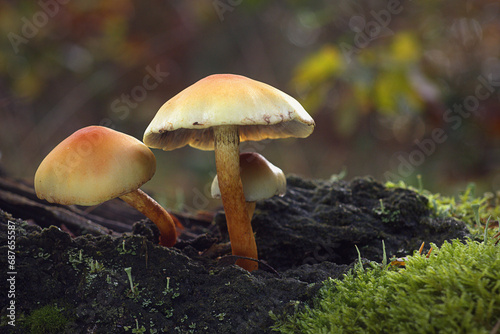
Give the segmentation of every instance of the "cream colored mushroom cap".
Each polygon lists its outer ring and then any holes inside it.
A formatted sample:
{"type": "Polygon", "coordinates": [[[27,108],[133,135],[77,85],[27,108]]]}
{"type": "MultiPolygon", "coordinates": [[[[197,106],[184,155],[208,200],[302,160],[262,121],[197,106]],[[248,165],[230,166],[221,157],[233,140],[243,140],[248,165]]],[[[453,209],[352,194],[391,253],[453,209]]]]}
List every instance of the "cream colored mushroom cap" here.
{"type": "MultiPolygon", "coordinates": [[[[286,193],[286,178],[282,170],[271,163],[260,154],[252,152],[240,153],[240,172],[245,198],[247,202],[253,202],[269,198],[275,196],[275,195],[282,196],[286,193]]],[[[213,198],[221,198],[217,175],[213,181],[211,187],[211,194],[213,198]]]]}
{"type": "Polygon", "coordinates": [[[152,178],[156,169],[156,160],[154,155],[148,147],[132,136],[101,126],[90,126],[81,129],[72,134],[55,147],[45,158],[41,163],[35,174],[34,184],[37,196],[50,202],[62,204],[95,205],[133,191],[152,178]]]}
{"type": "Polygon", "coordinates": [[[305,138],[311,134],[315,125],[314,121],[297,100],[281,91],[267,84],[238,75],[228,74],[215,74],[202,79],[188,87],[166,102],[159,110],[147,128],[143,139],[144,143],[150,147],[171,150],[187,145],[204,150],[214,150],[214,140],[212,126],[239,125],[240,141],[256,141],[266,139],[272,139],[294,137],[305,138]]]}

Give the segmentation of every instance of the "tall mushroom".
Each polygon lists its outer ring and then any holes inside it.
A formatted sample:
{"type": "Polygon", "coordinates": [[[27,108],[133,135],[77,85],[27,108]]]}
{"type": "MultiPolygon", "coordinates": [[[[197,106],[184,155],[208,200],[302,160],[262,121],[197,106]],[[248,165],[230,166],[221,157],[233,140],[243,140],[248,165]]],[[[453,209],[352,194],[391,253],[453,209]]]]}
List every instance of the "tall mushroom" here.
{"type": "MultiPolygon", "coordinates": [[[[148,147],[172,150],[187,145],[204,150],[214,150],[217,173],[233,254],[235,255],[257,259],[257,250],[250,221],[247,214],[243,189],[239,173],[239,147],[240,141],[298,137],[303,138],[309,136],[314,128],[314,121],[294,98],[271,86],[242,76],[230,74],[216,74],[205,78],[188,87],[166,102],[160,109],[146,130],[143,141],[148,147]]],[[[250,271],[257,269],[257,262],[239,259],[236,264],[250,271]]]]}
{"type": "MultiPolygon", "coordinates": [[[[257,201],[267,199],[276,195],[283,196],[286,191],[286,178],[282,170],[271,163],[260,154],[253,152],[240,153],[240,175],[243,187],[249,219],[252,220],[253,215],[257,201]]],[[[220,190],[218,181],[218,177],[216,174],[211,186],[211,194],[213,198],[220,198],[220,190]]]]}
{"type": "Polygon", "coordinates": [[[149,196],[138,188],[150,180],[156,171],[156,160],[154,155],[148,147],[134,137],[100,126],[89,126],[75,132],[56,146],[42,161],[35,174],[34,183],[37,196],[50,202],[68,205],[74,204],[90,206],[118,197],[142,213],[156,224],[160,231],[160,244],[169,247],[174,245],[177,237],[174,223],[168,212],[149,196]]]}

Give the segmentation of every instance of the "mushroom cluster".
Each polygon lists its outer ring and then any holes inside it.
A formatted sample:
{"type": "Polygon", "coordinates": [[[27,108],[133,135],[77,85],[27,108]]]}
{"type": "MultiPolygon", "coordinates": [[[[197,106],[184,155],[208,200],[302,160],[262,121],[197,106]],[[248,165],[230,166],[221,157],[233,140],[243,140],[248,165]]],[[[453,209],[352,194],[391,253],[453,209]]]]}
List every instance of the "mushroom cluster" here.
{"type": "Polygon", "coordinates": [[[286,188],[286,180],[283,172],[257,153],[239,153],[240,142],[295,137],[304,138],[310,135],[314,129],[315,123],[297,100],[270,85],[238,75],[228,74],[215,74],[200,80],[174,96],[161,107],[145,131],[142,142],[128,135],[101,126],[92,126],[79,130],[59,144],[41,163],[35,175],[35,187],[37,196],[50,202],[65,204],[93,205],[118,197],[139,210],[154,222],[160,230],[160,245],[173,246],[177,238],[175,223],[167,212],[150,197],[138,188],[152,178],[156,168],[156,159],[147,146],[168,151],[188,145],[201,150],[214,150],[217,175],[212,186],[213,196],[222,198],[233,255],[239,258],[235,264],[249,271],[257,270],[257,248],[251,224],[255,201],[277,195],[284,195],[286,188]]]}

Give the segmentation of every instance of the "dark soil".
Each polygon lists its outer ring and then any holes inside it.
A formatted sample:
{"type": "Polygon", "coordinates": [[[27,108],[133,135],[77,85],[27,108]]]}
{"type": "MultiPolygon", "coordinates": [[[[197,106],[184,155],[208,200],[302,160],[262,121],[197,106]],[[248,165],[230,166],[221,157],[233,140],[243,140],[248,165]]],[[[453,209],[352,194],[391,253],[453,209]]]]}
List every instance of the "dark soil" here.
{"type": "Polygon", "coordinates": [[[41,333],[156,333],[270,333],[273,323],[270,312],[277,315],[293,312],[297,307],[311,302],[322,282],[329,277],[340,278],[358,258],[357,247],[364,258],[381,262],[383,239],[388,256],[403,256],[419,248],[422,242],[440,244],[445,240],[466,237],[467,230],[464,224],[455,220],[433,217],[424,197],[406,189],[389,189],[369,178],[357,179],[350,182],[307,181],[293,176],[288,178],[287,195],[258,203],[253,222],[260,259],[273,268],[260,264],[260,270],[250,273],[231,264],[235,260],[230,255],[224,214],[218,213],[212,223],[198,224],[196,220],[182,219],[186,229],[175,247],[169,249],[155,245],[156,228],[146,219],[136,224],[132,233],[120,236],[98,235],[84,235],[73,238],[58,227],[42,228],[36,225],[37,219],[21,220],[0,209],[0,243],[2,268],[7,268],[8,223],[16,225],[15,262],[15,298],[6,297],[11,286],[5,277],[0,283],[2,308],[1,332],[28,333],[42,327],[41,333]],[[45,326],[37,311],[45,306],[64,323],[64,330],[55,320],[45,326]],[[11,299],[15,301],[15,328],[8,325],[7,306],[11,299]],[[135,294],[131,289],[125,268],[131,268],[135,294]]]}

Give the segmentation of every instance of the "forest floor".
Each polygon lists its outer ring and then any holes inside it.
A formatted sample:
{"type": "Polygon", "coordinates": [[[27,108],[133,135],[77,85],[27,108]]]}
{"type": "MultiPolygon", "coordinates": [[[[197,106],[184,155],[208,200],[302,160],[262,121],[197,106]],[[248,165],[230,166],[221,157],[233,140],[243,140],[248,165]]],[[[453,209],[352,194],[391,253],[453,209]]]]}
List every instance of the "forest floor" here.
{"type": "Polygon", "coordinates": [[[423,243],[441,245],[445,240],[464,239],[469,234],[465,224],[452,218],[439,218],[432,211],[426,197],[408,189],[389,188],[370,178],[357,178],[350,181],[305,180],[295,176],[289,176],[286,196],[258,202],[252,222],[261,262],[258,270],[250,273],[234,265],[223,212],[173,213],[185,227],[175,247],[165,248],[156,244],[158,233],[155,226],[147,219],[143,219],[117,199],[87,214],[84,208],[53,206],[37,199],[30,185],[4,177],[0,183],[0,262],[8,279],[0,280],[1,298],[0,332],[26,333],[270,333],[274,315],[289,314],[312,302],[326,278],[341,278],[360,259],[382,262],[384,250],[388,257],[409,255],[423,243]],[[8,257],[9,249],[13,244],[14,256],[8,257]]]}

